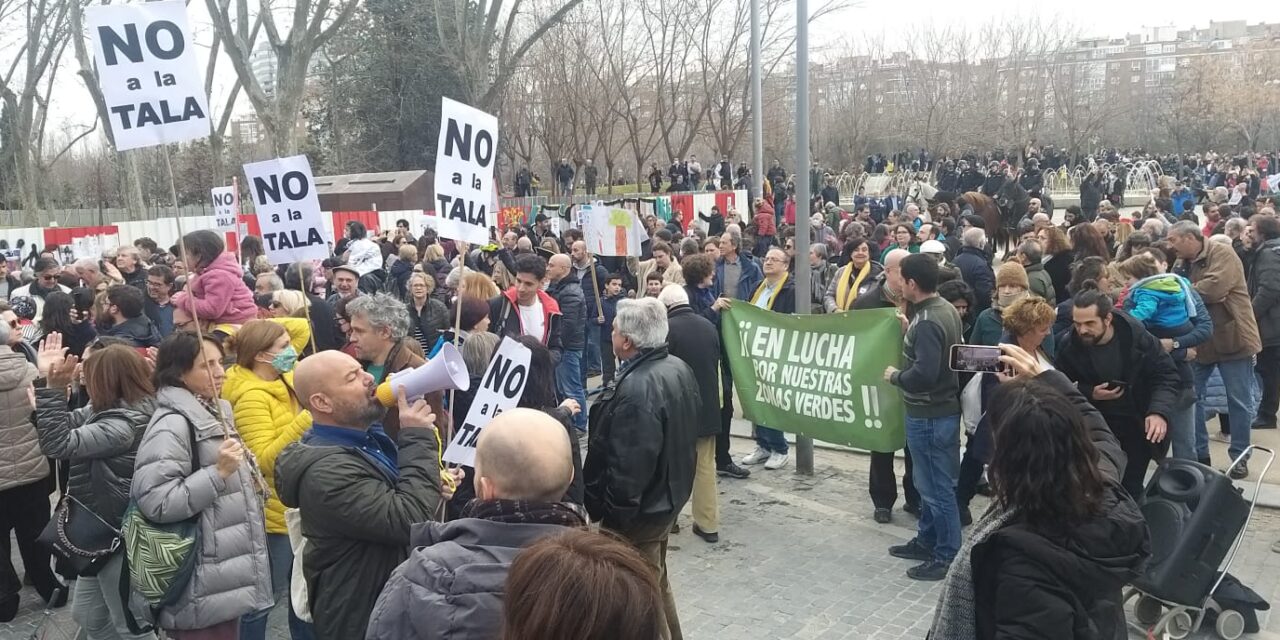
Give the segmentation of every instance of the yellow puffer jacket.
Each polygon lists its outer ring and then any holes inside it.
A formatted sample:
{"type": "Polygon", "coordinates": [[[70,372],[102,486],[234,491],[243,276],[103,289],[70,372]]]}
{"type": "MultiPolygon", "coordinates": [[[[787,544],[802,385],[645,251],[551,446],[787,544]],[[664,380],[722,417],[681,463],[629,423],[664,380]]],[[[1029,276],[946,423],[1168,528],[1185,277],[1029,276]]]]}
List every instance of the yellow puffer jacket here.
{"type": "Polygon", "coordinates": [[[282,317],[280,318],[271,318],[272,321],[282,325],[286,330],[289,336],[290,344],[300,356],[304,355],[306,349],[309,345],[311,337],[311,331],[309,323],[305,318],[282,317]]]}
{"type": "Polygon", "coordinates": [[[284,517],[284,507],[276,495],[274,477],[274,468],[277,457],[286,446],[298,440],[312,425],[312,415],[300,406],[293,392],[293,372],[286,373],[279,379],[272,381],[264,380],[251,370],[237,366],[229,367],[223,384],[222,397],[232,405],[236,428],[245,444],[254,453],[271,493],[265,505],[267,533],[288,534],[284,517]]]}

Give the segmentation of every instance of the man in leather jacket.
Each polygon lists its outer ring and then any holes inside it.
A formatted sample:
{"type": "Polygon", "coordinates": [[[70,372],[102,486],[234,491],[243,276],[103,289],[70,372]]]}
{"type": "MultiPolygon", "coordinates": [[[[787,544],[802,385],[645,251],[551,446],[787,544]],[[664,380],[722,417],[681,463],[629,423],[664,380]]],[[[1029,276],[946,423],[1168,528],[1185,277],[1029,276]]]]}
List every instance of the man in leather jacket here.
{"type": "Polygon", "coordinates": [[[588,453],[583,468],[586,507],[593,519],[630,541],[656,570],[663,590],[665,613],[672,640],[681,640],[682,636],[666,569],[667,540],[675,519],[691,495],[695,468],[695,448],[698,432],[699,395],[697,379],[688,365],[668,352],[667,337],[669,328],[666,307],[656,299],[619,300],[611,339],[614,352],[622,363],[615,383],[606,389],[591,410],[588,453]]]}

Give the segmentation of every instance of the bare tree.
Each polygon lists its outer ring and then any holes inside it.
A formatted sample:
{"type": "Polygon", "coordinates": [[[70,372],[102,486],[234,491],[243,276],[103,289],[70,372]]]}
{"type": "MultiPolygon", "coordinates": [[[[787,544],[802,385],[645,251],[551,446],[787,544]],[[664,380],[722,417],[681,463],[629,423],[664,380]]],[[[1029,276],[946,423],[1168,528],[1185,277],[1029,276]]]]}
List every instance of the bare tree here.
{"type": "MultiPolygon", "coordinates": [[[[243,87],[243,80],[237,75],[223,102],[221,113],[217,118],[209,138],[210,155],[213,165],[211,169],[215,182],[226,178],[224,154],[226,134],[234,108],[243,87]]],[[[205,75],[205,92],[211,103],[213,98],[213,80],[216,74],[219,52],[223,42],[222,32],[215,28],[205,75]]],[[[262,23],[261,15],[254,17],[251,25],[246,21],[236,23],[237,35],[251,51],[254,46],[262,23]]],[[[232,0],[218,0],[220,11],[225,11],[232,0]]]]}
{"type": "Polygon", "coordinates": [[[282,32],[272,0],[261,0],[257,11],[251,16],[248,0],[205,0],[206,6],[223,47],[255,111],[274,153],[280,157],[296,154],[301,133],[298,123],[304,97],[309,68],[314,55],[329,42],[357,8],[359,0],[294,0],[287,31],[282,32]],[[257,32],[256,21],[261,21],[275,65],[275,87],[269,94],[253,70],[254,43],[252,38],[257,32]]]}
{"type": "Polygon", "coordinates": [[[1105,92],[1105,63],[1079,60],[1073,55],[1062,54],[1057,56],[1051,68],[1049,76],[1055,114],[1068,154],[1073,156],[1094,145],[1094,140],[1101,132],[1107,123],[1123,114],[1124,108],[1122,104],[1107,99],[1105,92]]]}
{"type": "Polygon", "coordinates": [[[640,44],[638,14],[631,3],[614,3],[609,0],[595,0],[592,7],[602,38],[603,64],[590,66],[595,72],[598,89],[610,96],[611,118],[621,122],[626,146],[630,148],[637,186],[644,183],[645,167],[659,143],[657,121],[652,115],[652,106],[646,99],[651,95],[644,70],[652,66],[646,54],[648,50],[640,44]]]}
{"type": "Polygon", "coordinates": [[[1238,73],[1233,73],[1231,82],[1220,85],[1219,91],[1223,101],[1224,121],[1229,129],[1234,132],[1245,150],[1257,150],[1259,138],[1265,126],[1280,117],[1280,76],[1275,70],[1280,63],[1280,51],[1268,46],[1256,46],[1238,54],[1233,68],[1238,69],[1238,73]]]}
{"type": "Polygon", "coordinates": [[[1009,148],[1023,148],[1042,134],[1047,122],[1047,114],[1053,111],[1051,96],[1051,79],[1052,63],[1073,41],[1073,30],[1055,19],[1046,23],[1035,17],[1019,20],[992,20],[980,30],[979,75],[976,85],[994,99],[976,100],[971,104],[977,111],[974,116],[989,138],[995,133],[993,142],[1009,148]]]}
{"type": "Polygon", "coordinates": [[[1220,134],[1224,115],[1215,90],[1221,71],[1212,60],[1206,57],[1196,57],[1176,72],[1173,89],[1155,110],[1154,119],[1172,138],[1175,150],[1179,153],[1191,149],[1198,151],[1209,149],[1220,134]]]}
{"type": "Polygon", "coordinates": [[[97,123],[64,141],[63,149],[46,156],[46,132],[49,102],[62,56],[72,33],[70,21],[71,8],[78,5],[78,0],[34,0],[30,2],[13,2],[0,0],[0,29],[7,29],[5,22],[15,22],[25,41],[17,48],[12,62],[0,71],[0,100],[9,116],[11,150],[19,196],[24,212],[24,223],[38,227],[42,180],[47,169],[63,157],[72,146],[96,129],[97,123]]]}
{"type": "Polygon", "coordinates": [[[438,37],[465,84],[465,101],[483,110],[494,112],[505,88],[524,57],[543,35],[581,4],[583,0],[565,0],[544,18],[535,17],[532,12],[521,10],[525,0],[514,0],[509,9],[502,0],[483,0],[479,3],[468,0],[434,0],[436,7],[438,37]]]}

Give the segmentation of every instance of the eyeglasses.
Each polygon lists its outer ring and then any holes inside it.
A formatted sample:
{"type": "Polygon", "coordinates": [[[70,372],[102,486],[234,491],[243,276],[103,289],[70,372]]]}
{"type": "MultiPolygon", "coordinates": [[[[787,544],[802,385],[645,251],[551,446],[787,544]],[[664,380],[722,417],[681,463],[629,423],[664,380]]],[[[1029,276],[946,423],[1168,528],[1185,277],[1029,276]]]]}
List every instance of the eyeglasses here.
{"type": "Polygon", "coordinates": [[[38,278],[42,281],[47,282],[52,282],[57,281],[58,277],[57,275],[42,275],[38,278]]]}
{"type": "Polygon", "coordinates": [[[780,258],[774,257],[767,257],[762,261],[767,263],[770,262],[785,262],[785,260],[780,258]]]}

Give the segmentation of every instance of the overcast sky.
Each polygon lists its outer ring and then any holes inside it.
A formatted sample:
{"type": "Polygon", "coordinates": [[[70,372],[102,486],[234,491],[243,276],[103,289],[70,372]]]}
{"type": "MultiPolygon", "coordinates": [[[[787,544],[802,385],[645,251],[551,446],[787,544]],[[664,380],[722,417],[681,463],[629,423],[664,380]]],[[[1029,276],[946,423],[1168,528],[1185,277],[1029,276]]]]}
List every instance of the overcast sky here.
{"type": "MultiPolygon", "coordinates": [[[[1044,3],[1028,0],[1018,3],[945,0],[917,0],[906,2],[887,0],[861,0],[859,5],[821,19],[812,25],[810,37],[815,62],[821,58],[823,49],[842,41],[882,37],[890,51],[896,35],[916,26],[937,25],[977,30],[995,18],[1003,20],[1025,18],[1034,14],[1047,22],[1056,18],[1070,25],[1084,37],[1118,37],[1153,26],[1173,25],[1180,29],[1207,27],[1212,19],[1222,21],[1245,19],[1251,24],[1262,22],[1280,22],[1280,3],[1225,3],[1208,0],[1177,0],[1158,2],[1127,0],[1071,0],[1067,3],[1044,3]]],[[[70,126],[86,126],[93,121],[92,105],[74,72],[74,57],[68,53],[53,100],[50,134],[70,126]]],[[[192,2],[190,18],[199,40],[208,43],[210,28],[202,3],[192,2]]],[[[229,83],[230,65],[224,60],[220,63],[213,104],[219,105],[229,83]]],[[[249,112],[249,108],[242,92],[237,113],[249,112]]],[[[206,46],[199,51],[202,61],[209,54],[206,46]]],[[[822,0],[810,0],[811,9],[822,0]]]]}
{"type": "MultiPolygon", "coordinates": [[[[890,0],[862,0],[860,4],[814,26],[812,33],[816,36],[885,34],[889,36],[917,24],[949,25],[977,29],[995,18],[1013,19],[1035,15],[1046,21],[1056,17],[1077,27],[1083,36],[1117,37],[1138,31],[1145,26],[1175,25],[1180,29],[1208,26],[1211,20],[1224,21],[1246,19],[1251,24],[1262,22],[1280,22],[1280,4],[1262,3],[1243,4],[1210,0],[1172,0],[1160,2],[1132,0],[1069,0],[1065,2],[1040,2],[1036,0],[1009,1],[927,0],[901,2],[890,0]]],[[[815,6],[819,0],[810,0],[810,7],[815,6]]]]}

